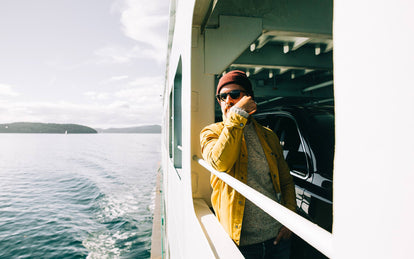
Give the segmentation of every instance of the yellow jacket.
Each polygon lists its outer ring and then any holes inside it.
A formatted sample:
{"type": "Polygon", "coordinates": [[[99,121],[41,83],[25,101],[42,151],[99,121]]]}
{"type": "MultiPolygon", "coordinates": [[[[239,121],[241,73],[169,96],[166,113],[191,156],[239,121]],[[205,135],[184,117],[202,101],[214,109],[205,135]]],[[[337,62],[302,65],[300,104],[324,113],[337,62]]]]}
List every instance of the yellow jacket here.
{"type": "MultiPolygon", "coordinates": [[[[212,124],[204,128],[201,132],[200,136],[202,156],[216,171],[226,172],[237,179],[245,183],[247,182],[247,149],[243,134],[243,130],[248,120],[242,116],[230,111],[229,117],[223,122],[212,124]]],[[[295,189],[292,177],[290,174],[288,166],[283,157],[282,149],[279,143],[279,139],[273,131],[260,125],[252,118],[251,118],[263,148],[269,167],[274,188],[277,193],[281,193],[282,197],[281,203],[290,210],[295,211],[296,207],[295,189]]],[[[211,197],[212,204],[218,219],[226,231],[235,242],[239,245],[240,240],[245,201],[244,197],[217,177],[212,174],[210,180],[213,191],[211,197]]]]}

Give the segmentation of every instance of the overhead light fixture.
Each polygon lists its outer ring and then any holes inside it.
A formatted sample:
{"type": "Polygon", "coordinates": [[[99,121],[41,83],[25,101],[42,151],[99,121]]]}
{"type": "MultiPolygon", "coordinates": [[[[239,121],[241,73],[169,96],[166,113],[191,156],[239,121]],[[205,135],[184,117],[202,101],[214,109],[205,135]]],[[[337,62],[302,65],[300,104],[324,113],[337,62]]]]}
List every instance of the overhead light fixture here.
{"type": "Polygon", "coordinates": [[[253,42],[250,46],[250,50],[251,52],[255,51],[256,48],[256,44],[254,43],[253,42]]]}
{"type": "Polygon", "coordinates": [[[284,54],[288,53],[290,49],[288,44],[286,42],[283,47],[283,52],[284,54]]]}
{"type": "Polygon", "coordinates": [[[271,69],[269,72],[269,78],[273,78],[273,71],[271,69]]]}
{"type": "Polygon", "coordinates": [[[277,97],[261,102],[257,103],[257,105],[261,105],[275,101],[282,99],[284,97],[279,97],[281,96],[277,97]]]}
{"type": "Polygon", "coordinates": [[[333,80],[330,80],[319,84],[308,87],[302,90],[302,92],[307,92],[319,89],[325,87],[333,85],[333,80]]]}
{"type": "Polygon", "coordinates": [[[321,53],[321,49],[319,45],[318,44],[315,48],[315,55],[320,55],[321,53]]]}
{"type": "Polygon", "coordinates": [[[321,101],[316,101],[315,104],[319,104],[329,102],[333,102],[334,100],[334,98],[328,98],[330,99],[319,100],[321,101]]]}
{"type": "Polygon", "coordinates": [[[246,73],[247,78],[248,77],[250,76],[250,72],[248,70],[246,73]]]}
{"type": "Polygon", "coordinates": [[[293,70],[291,73],[291,79],[294,79],[295,77],[295,72],[293,70]]]}

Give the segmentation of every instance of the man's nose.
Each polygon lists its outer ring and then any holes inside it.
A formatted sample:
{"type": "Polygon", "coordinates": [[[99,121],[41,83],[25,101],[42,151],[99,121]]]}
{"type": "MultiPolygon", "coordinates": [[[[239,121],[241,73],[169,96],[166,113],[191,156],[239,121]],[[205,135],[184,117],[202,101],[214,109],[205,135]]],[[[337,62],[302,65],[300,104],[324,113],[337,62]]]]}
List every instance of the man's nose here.
{"type": "Polygon", "coordinates": [[[229,96],[231,95],[227,95],[225,101],[225,102],[227,106],[231,106],[234,105],[233,99],[229,96]]]}

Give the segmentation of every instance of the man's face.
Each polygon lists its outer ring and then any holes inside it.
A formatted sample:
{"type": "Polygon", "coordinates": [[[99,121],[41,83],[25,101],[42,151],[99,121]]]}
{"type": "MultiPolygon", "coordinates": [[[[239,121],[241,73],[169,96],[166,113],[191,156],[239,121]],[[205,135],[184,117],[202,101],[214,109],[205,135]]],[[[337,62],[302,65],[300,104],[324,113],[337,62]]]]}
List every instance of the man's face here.
{"type": "Polygon", "coordinates": [[[231,91],[238,90],[242,91],[238,97],[234,99],[228,94],[224,100],[219,100],[223,116],[223,120],[225,120],[226,119],[230,109],[233,106],[244,96],[246,95],[244,88],[239,85],[235,84],[228,84],[230,85],[226,85],[220,89],[220,93],[219,94],[230,93],[231,91]]]}

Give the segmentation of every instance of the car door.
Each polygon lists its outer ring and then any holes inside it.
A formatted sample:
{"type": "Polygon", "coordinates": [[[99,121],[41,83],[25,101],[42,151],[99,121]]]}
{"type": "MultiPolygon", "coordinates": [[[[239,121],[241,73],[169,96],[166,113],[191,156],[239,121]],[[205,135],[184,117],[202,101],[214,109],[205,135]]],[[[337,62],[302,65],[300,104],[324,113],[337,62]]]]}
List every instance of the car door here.
{"type": "Polygon", "coordinates": [[[295,186],[297,207],[300,213],[308,216],[309,206],[309,202],[305,195],[303,181],[310,177],[311,169],[310,155],[306,152],[306,146],[299,130],[298,125],[294,117],[287,114],[281,113],[272,115],[274,121],[273,130],[277,135],[283,150],[284,157],[289,166],[291,175],[294,177],[295,182],[295,186]]]}
{"type": "MultiPolygon", "coordinates": [[[[291,113],[283,111],[277,111],[256,117],[257,121],[263,125],[273,130],[279,138],[280,144],[283,150],[283,155],[289,166],[290,172],[294,179],[297,205],[297,212],[304,217],[324,228],[330,232],[332,225],[332,198],[325,194],[327,189],[331,191],[332,187],[332,180],[321,175],[318,169],[318,165],[313,149],[317,148],[311,145],[321,145],[321,139],[315,142],[310,142],[307,130],[311,130],[312,127],[304,123],[304,119],[297,114],[295,116],[291,113]]],[[[326,258],[321,254],[302,240],[295,240],[294,245],[297,254],[291,258],[326,258]]],[[[325,157],[324,159],[330,160],[325,157]]]]}
{"type": "Polygon", "coordinates": [[[306,180],[310,174],[310,161],[309,156],[306,151],[306,146],[303,142],[298,126],[294,117],[287,113],[283,112],[279,112],[257,117],[258,122],[274,131],[279,138],[280,144],[283,150],[283,155],[289,166],[291,175],[293,175],[295,180],[296,199],[298,210],[305,214],[308,214],[309,204],[306,198],[304,198],[304,189],[301,183],[296,180],[297,179],[306,180]]]}

